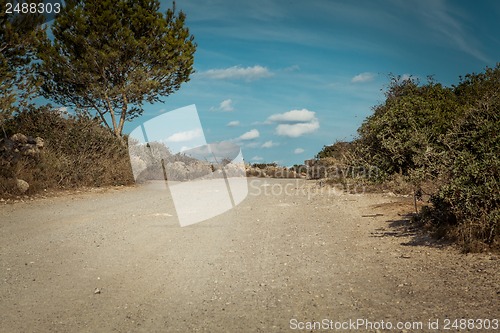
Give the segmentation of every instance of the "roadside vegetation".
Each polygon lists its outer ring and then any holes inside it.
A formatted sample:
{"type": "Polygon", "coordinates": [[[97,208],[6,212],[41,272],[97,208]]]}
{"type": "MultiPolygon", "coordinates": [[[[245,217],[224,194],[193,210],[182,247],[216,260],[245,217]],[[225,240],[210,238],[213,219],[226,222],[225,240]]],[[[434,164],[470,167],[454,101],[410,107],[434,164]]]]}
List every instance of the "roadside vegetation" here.
{"type": "Polygon", "coordinates": [[[20,195],[24,190],[24,194],[34,194],[49,189],[66,188],[111,186],[132,184],[133,180],[128,154],[127,147],[106,128],[101,125],[97,120],[82,116],[77,117],[55,111],[49,107],[31,107],[22,110],[3,124],[3,129],[7,138],[1,141],[0,178],[0,194],[20,195]],[[30,188],[18,188],[19,180],[26,182],[30,188]],[[30,141],[36,142],[29,148],[30,141]]]}
{"type": "Polygon", "coordinates": [[[303,166],[296,165],[290,168],[280,166],[276,163],[255,163],[246,165],[246,173],[248,177],[271,178],[306,178],[306,167],[302,165],[303,166]]]}
{"type": "Polygon", "coordinates": [[[376,177],[367,177],[371,183],[386,184],[391,182],[406,190],[411,189],[416,199],[426,198],[427,204],[413,219],[438,235],[458,242],[466,252],[500,248],[500,63],[494,68],[486,68],[484,72],[464,75],[457,86],[446,87],[430,78],[423,84],[413,78],[392,77],[386,95],[386,100],[373,108],[373,114],[366,119],[358,130],[358,137],[351,142],[338,142],[330,146],[325,146],[316,157],[322,161],[367,169],[377,168],[376,177]]]}
{"type": "MultiPolygon", "coordinates": [[[[160,2],[156,0],[137,2],[121,0],[67,0],[50,27],[44,27],[44,16],[32,13],[9,15],[2,11],[0,19],[0,196],[30,195],[48,189],[88,186],[122,185],[132,183],[133,179],[127,148],[127,139],[123,134],[124,123],[142,115],[144,103],[158,102],[177,91],[192,73],[196,44],[185,23],[185,14],[174,7],[164,13],[160,12],[160,2]],[[49,101],[63,107],[51,107],[49,101]]],[[[0,7],[5,8],[6,0],[0,0],[0,7]]]]}
{"type": "MultiPolygon", "coordinates": [[[[10,17],[0,12],[0,160],[0,196],[31,195],[47,189],[90,186],[125,185],[133,182],[126,140],[122,132],[124,123],[142,115],[144,102],[156,102],[178,90],[193,72],[193,57],[197,46],[185,23],[185,14],[172,8],[163,14],[159,12],[159,1],[147,1],[138,5],[128,1],[94,0],[68,1],[53,24],[51,38],[41,24],[44,18],[30,15],[10,17]],[[71,108],[71,115],[61,108],[39,104],[41,95],[47,100],[71,108]]],[[[323,173],[315,176],[343,182],[348,178],[361,182],[365,186],[390,186],[401,192],[412,192],[416,199],[425,199],[428,203],[413,219],[441,236],[458,241],[466,252],[500,247],[500,64],[479,73],[466,74],[456,86],[446,87],[430,78],[424,84],[413,78],[391,77],[384,102],[373,108],[373,114],[366,119],[358,130],[358,137],[351,142],[339,142],[323,148],[316,157],[316,163],[324,166],[323,173]]],[[[287,168],[270,163],[248,165],[248,176],[284,178],[305,178],[308,168],[302,164],[287,168]]],[[[2,8],[7,1],[0,0],[2,8]]]]}

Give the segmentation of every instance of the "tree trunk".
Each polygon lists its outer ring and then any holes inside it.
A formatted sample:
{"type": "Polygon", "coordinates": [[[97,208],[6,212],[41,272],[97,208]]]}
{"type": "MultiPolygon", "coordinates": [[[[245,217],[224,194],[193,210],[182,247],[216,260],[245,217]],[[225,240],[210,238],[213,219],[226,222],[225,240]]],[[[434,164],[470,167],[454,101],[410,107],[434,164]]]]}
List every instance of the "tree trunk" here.
{"type": "Polygon", "coordinates": [[[127,114],[128,105],[128,101],[127,97],[125,93],[122,94],[123,99],[122,110],[121,109],[120,119],[118,127],[118,133],[115,133],[121,137],[122,135],[123,129],[127,114]]]}
{"type": "Polygon", "coordinates": [[[110,99],[109,98],[106,92],[105,95],[104,95],[108,111],[109,112],[111,117],[112,123],[113,128],[112,129],[114,133],[117,137],[121,137],[121,134],[118,128],[116,120],[116,117],[114,113],[114,109],[110,99]]]}

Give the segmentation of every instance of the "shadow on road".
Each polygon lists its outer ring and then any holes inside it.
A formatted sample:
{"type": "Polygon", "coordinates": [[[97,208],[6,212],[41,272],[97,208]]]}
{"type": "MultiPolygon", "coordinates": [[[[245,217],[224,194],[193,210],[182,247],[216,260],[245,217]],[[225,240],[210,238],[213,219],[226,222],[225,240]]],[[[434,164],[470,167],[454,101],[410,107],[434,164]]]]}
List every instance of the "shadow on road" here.
{"type": "Polygon", "coordinates": [[[413,213],[401,215],[400,219],[387,220],[387,228],[383,227],[376,229],[376,231],[372,233],[371,237],[389,237],[406,238],[400,244],[404,246],[425,246],[437,248],[443,248],[449,246],[451,242],[443,239],[439,239],[435,237],[420,224],[420,223],[412,221],[413,213]]]}

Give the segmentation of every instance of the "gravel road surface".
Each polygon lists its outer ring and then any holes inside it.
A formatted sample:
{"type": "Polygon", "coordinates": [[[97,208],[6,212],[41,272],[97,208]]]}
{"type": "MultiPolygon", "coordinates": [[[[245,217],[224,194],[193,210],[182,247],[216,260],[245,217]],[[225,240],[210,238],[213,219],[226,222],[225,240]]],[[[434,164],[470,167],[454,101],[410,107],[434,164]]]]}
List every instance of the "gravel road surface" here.
{"type": "MultiPolygon", "coordinates": [[[[452,325],[455,319],[491,319],[491,325],[500,318],[500,260],[497,254],[461,254],[456,248],[441,245],[418,233],[405,221],[404,214],[412,211],[411,199],[379,194],[342,194],[303,180],[270,180],[250,179],[250,194],[238,207],[207,221],[180,228],[169,192],[154,186],[95,190],[10,204],[0,204],[0,332],[263,332],[320,331],[384,332],[392,324],[392,332],[427,332],[458,331],[452,325]],[[438,320],[438,331],[428,326],[438,320]]],[[[477,321],[461,331],[479,332],[477,321]]]]}

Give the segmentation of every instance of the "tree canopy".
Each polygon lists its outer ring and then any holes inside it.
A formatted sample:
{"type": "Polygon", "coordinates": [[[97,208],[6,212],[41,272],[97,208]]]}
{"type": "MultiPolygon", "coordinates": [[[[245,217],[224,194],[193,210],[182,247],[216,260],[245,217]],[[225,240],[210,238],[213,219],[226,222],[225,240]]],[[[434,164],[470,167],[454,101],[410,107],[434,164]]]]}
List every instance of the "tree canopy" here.
{"type": "MultiPolygon", "coordinates": [[[[35,53],[35,42],[42,32],[40,25],[43,21],[43,16],[34,14],[29,14],[9,15],[4,10],[7,0],[0,0],[0,7],[2,10],[0,13],[0,123],[10,116],[14,109],[14,103],[18,100],[17,95],[21,93],[25,95],[30,93],[33,81],[29,80],[30,68],[30,64],[34,57],[35,53]]],[[[21,98],[20,101],[26,101],[26,98],[21,98]]]]}
{"type": "Polygon", "coordinates": [[[143,102],[157,102],[178,90],[183,82],[187,82],[193,71],[194,54],[196,47],[193,36],[185,25],[186,16],[182,11],[176,12],[175,5],[164,14],[159,12],[160,4],[158,0],[68,0],[52,25],[53,41],[46,37],[40,44],[38,56],[41,61],[38,65],[37,72],[42,81],[42,95],[61,105],[74,107],[80,112],[95,115],[119,137],[121,137],[125,121],[140,116],[143,112],[143,102]]]}

